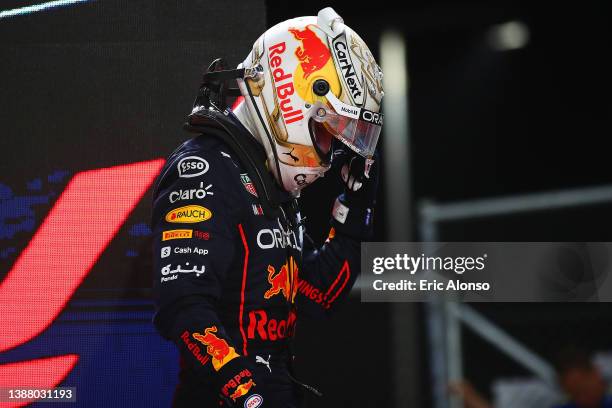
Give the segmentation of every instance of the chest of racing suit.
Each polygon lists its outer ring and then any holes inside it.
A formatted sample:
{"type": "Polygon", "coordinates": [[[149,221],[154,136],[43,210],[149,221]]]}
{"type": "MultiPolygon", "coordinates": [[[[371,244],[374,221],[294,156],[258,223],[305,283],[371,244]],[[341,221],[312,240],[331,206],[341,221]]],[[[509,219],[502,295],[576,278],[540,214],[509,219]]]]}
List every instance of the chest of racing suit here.
{"type": "Polygon", "coordinates": [[[351,289],[359,271],[359,244],[369,229],[359,215],[364,213],[357,208],[347,222],[346,209],[342,209],[342,223],[332,218],[332,227],[326,243],[320,248],[305,247],[303,230],[296,200],[280,190],[278,211],[272,216],[264,212],[260,195],[249,173],[226,143],[215,137],[201,135],[184,143],[168,159],[155,184],[152,220],[154,243],[154,294],[156,302],[155,326],[162,336],[174,342],[181,353],[180,383],[175,396],[175,405],[180,406],[202,401],[234,400],[257,385],[250,377],[257,378],[287,400],[265,406],[293,406],[288,401],[295,398],[295,385],[291,378],[291,340],[295,333],[298,318],[303,315],[326,317],[351,289]],[[225,382],[228,377],[237,380],[225,382]]]}

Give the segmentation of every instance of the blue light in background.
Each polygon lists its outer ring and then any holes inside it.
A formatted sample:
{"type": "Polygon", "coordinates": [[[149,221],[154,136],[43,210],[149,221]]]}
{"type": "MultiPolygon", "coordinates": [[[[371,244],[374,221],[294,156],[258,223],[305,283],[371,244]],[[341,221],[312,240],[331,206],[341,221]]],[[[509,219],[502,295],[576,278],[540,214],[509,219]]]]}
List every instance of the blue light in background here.
{"type": "Polygon", "coordinates": [[[37,178],[33,180],[26,183],[27,189],[32,191],[36,191],[41,190],[42,186],[42,180],[39,178],[37,178]]]}
{"type": "Polygon", "coordinates": [[[16,252],[16,248],[12,247],[9,247],[5,249],[0,249],[0,259],[6,259],[12,254],[16,252]]]}
{"type": "MultiPolygon", "coordinates": [[[[41,205],[49,205],[57,195],[57,192],[47,190],[45,195],[43,191],[45,177],[43,176],[26,182],[26,187],[28,191],[34,191],[39,193],[37,194],[16,195],[10,186],[0,183],[0,239],[13,239],[17,233],[24,232],[34,232],[37,225],[37,218],[34,206],[41,205]]],[[[70,174],[70,172],[65,170],[55,170],[45,178],[51,184],[56,184],[63,183],[70,174]]],[[[0,252],[0,258],[6,259],[12,252],[0,252]]],[[[7,251],[11,248],[0,248],[0,250],[7,251]]]]}
{"type": "Polygon", "coordinates": [[[38,12],[60,7],[70,6],[70,5],[92,1],[93,0],[57,0],[23,7],[19,8],[0,11],[0,19],[22,15],[32,14],[38,12]]]}
{"type": "Polygon", "coordinates": [[[129,233],[130,236],[138,237],[139,236],[149,236],[153,233],[152,232],[149,225],[145,223],[139,223],[131,226],[129,233]]]}
{"type": "Polygon", "coordinates": [[[12,189],[8,186],[0,184],[0,239],[10,239],[20,232],[31,232],[35,229],[36,223],[34,205],[49,204],[49,195],[21,196],[14,196],[12,189]]]}
{"type": "Polygon", "coordinates": [[[67,171],[63,170],[57,170],[50,175],[49,174],[47,178],[49,183],[61,183],[65,177],[71,174],[67,171]]]}

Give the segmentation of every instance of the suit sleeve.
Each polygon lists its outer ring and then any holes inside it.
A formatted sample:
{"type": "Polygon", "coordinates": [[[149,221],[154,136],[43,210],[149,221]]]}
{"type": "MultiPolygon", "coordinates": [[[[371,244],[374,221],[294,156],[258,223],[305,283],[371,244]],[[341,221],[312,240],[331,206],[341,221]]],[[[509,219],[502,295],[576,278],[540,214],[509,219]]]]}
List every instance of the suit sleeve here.
{"type": "Polygon", "coordinates": [[[226,396],[231,392],[230,379],[238,377],[248,379],[251,373],[245,358],[240,355],[240,351],[227,334],[217,314],[216,305],[222,294],[222,286],[236,253],[238,215],[232,213],[231,192],[224,190],[223,175],[223,163],[200,152],[196,155],[186,155],[174,159],[169,163],[160,177],[153,204],[152,226],[154,239],[153,252],[154,295],[156,304],[155,327],[162,336],[176,344],[186,364],[203,378],[212,379],[213,386],[226,396]]]}
{"type": "Polygon", "coordinates": [[[360,272],[360,243],[372,237],[372,221],[373,209],[356,206],[349,208],[344,202],[343,196],[339,196],[333,207],[330,233],[322,248],[312,248],[304,244],[303,260],[298,287],[298,307],[300,311],[311,317],[328,317],[348,294],[352,288],[360,272]]]}

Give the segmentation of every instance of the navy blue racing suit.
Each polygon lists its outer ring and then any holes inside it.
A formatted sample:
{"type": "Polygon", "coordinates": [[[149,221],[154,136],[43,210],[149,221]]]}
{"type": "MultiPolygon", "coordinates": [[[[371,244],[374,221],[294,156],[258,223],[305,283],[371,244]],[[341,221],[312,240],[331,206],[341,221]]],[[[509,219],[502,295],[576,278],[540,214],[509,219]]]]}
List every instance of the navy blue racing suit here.
{"type": "MultiPolygon", "coordinates": [[[[170,155],[155,185],[152,221],[154,245],[154,288],[156,303],[155,325],[160,334],[177,345],[181,356],[179,382],[174,398],[174,406],[249,406],[282,407],[298,407],[302,389],[292,376],[290,345],[299,316],[326,317],[348,293],[360,271],[360,243],[371,231],[367,209],[348,209],[337,201],[328,240],[318,249],[304,244],[303,231],[296,199],[279,189],[280,210],[275,218],[264,213],[258,192],[249,174],[229,146],[220,139],[204,133],[185,142],[170,155]]],[[[238,121],[230,112],[224,120],[238,121]]]]}

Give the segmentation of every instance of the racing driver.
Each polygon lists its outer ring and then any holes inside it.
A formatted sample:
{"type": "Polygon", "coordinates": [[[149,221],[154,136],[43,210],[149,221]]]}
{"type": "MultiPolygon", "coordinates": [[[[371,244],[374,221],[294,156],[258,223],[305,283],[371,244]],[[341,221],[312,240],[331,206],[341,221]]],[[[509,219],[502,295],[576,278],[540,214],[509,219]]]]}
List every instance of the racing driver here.
{"type": "Polygon", "coordinates": [[[316,389],[297,380],[293,374],[291,342],[299,316],[326,317],[347,296],[359,272],[360,242],[371,236],[378,167],[375,150],[381,127],[382,73],[367,46],[333,9],[325,8],[315,17],[292,18],[269,29],[256,41],[249,55],[236,69],[224,70],[221,60],[215,60],[204,75],[203,82],[185,127],[198,134],[172,152],[155,184],[152,223],[154,234],[154,284],[156,303],[154,323],[161,336],[174,342],[180,351],[180,374],[173,404],[177,407],[298,407],[305,393],[320,394],[316,389]],[[345,190],[333,203],[330,234],[322,247],[316,249],[305,233],[297,202],[301,190],[333,167],[339,174],[345,190]],[[226,98],[238,96],[232,109],[226,108],[226,98]]]}

